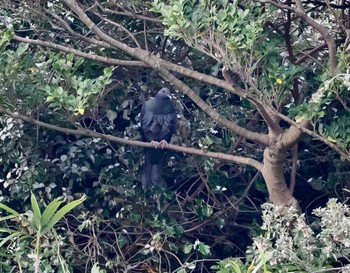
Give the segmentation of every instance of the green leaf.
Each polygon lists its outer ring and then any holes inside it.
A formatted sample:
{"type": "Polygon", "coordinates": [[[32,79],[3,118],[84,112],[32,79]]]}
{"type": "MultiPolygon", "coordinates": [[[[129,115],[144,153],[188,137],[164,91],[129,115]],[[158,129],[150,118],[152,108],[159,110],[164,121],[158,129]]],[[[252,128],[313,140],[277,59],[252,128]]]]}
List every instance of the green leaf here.
{"type": "Polygon", "coordinates": [[[36,228],[40,228],[39,227],[41,216],[41,212],[37,201],[34,194],[33,193],[32,191],[31,196],[31,206],[33,211],[35,223],[36,224],[36,228]]]}
{"type": "Polygon", "coordinates": [[[306,119],[305,116],[296,116],[295,121],[296,119],[296,123],[300,123],[302,121],[306,119]]]}
{"type": "Polygon", "coordinates": [[[337,142],[336,139],[333,138],[329,136],[329,137],[326,138],[331,142],[336,143],[337,142]]]}
{"type": "Polygon", "coordinates": [[[94,264],[91,270],[91,273],[100,273],[100,269],[97,263],[95,264],[94,264]]]}
{"type": "Polygon", "coordinates": [[[118,247],[121,248],[125,246],[128,241],[128,238],[125,236],[122,235],[118,236],[117,243],[118,241],[118,247]]]}
{"type": "Polygon", "coordinates": [[[213,208],[208,204],[206,203],[200,204],[200,207],[198,209],[198,215],[202,217],[203,218],[207,218],[211,216],[213,212],[213,208]]]}
{"type": "Polygon", "coordinates": [[[0,232],[3,233],[16,233],[17,231],[18,230],[14,230],[5,228],[0,228],[0,232]]]}
{"type": "Polygon", "coordinates": [[[21,232],[15,232],[6,237],[1,239],[0,242],[0,247],[1,247],[7,243],[9,241],[13,240],[15,238],[19,238],[28,237],[30,236],[26,234],[21,232]]]}
{"type": "Polygon", "coordinates": [[[29,47],[29,43],[20,43],[16,51],[16,55],[18,56],[22,56],[27,50],[29,47]]]}
{"type": "Polygon", "coordinates": [[[115,68],[111,66],[109,67],[104,68],[104,71],[103,69],[105,76],[110,77],[111,76],[114,69],[115,68]]]}
{"type": "Polygon", "coordinates": [[[41,226],[43,227],[48,224],[48,223],[53,216],[56,212],[59,206],[63,203],[62,198],[63,197],[59,197],[59,198],[54,199],[47,207],[44,211],[41,218],[41,226]]]}
{"type": "Polygon", "coordinates": [[[207,256],[211,254],[210,247],[207,245],[203,243],[200,243],[198,249],[201,254],[205,256],[207,256]]]}
{"type": "Polygon", "coordinates": [[[179,249],[177,245],[175,244],[177,243],[169,243],[169,249],[173,252],[177,253],[179,249]]]}
{"type": "Polygon", "coordinates": [[[46,226],[44,227],[43,228],[42,232],[44,233],[51,229],[56,223],[60,220],[71,210],[86,200],[86,194],[79,199],[71,202],[67,204],[54,214],[46,226]]]}
{"type": "Polygon", "coordinates": [[[70,54],[66,55],[67,60],[69,61],[73,61],[75,54],[73,53],[68,53],[70,54]]]}
{"type": "Polygon", "coordinates": [[[0,203],[0,208],[1,208],[5,210],[11,214],[16,216],[20,216],[20,214],[16,211],[7,206],[7,205],[0,203]]]}
{"type": "Polygon", "coordinates": [[[185,246],[183,250],[183,251],[185,254],[189,254],[192,250],[193,248],[193,244],[189,244],[185,245],[185,246]]]}
{"type": "Polygon", "coordinates": [[[0,49],[4,49],[9,43],[12,39],[14,35],[14,32],[10,30],[7,31],[1,32],[0,33],[0,49]]]}
{"type": "Polygon", "coordinates": [[[186,263],[185,265],[187,266],[185,267],[191,270],[195,269],[196,268],[196,264],[194,263],[186,263]]]}
{"type": "Polygon", "coordinates": [[[0,221],[2,221],[14,218],[18,217],[19,216],[15,215],[11,214],[13,215],[3,216],[5,217],[0,217],[0,221]]]}
{"type": "Polygon", "coordinates": [[[0,252],[0,256],[3,257],[9,258],[12,257],[12,253],[11,255],[9,254],[3,253],[5,252],[0,252]]]}

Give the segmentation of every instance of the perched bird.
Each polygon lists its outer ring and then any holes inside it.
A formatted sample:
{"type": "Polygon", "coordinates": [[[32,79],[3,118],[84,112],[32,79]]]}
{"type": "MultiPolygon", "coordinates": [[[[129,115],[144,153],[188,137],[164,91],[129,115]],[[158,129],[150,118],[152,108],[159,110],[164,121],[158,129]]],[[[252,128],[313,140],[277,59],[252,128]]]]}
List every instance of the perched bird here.
{"type": "Polygon", "coordinates": [[[169,88],[164,87],[156,94],[155,98],[151,98],[147,101],[146,101],[142,107],[140,119],[141,123],[140,132],[141,130],[142,141],[151,142],[155,148],[145,148],[144,152],[145,154],[145,161],[142,178],[142,182],[145,187],[150,186],[155,186],[159,185],[161,179],[163,158],[165,153],[166,152],[162,149],[167,146],[170,141],[172,136],[176,129],[176,123],[177,117],[175,107],[172,101],[169,88]]]}

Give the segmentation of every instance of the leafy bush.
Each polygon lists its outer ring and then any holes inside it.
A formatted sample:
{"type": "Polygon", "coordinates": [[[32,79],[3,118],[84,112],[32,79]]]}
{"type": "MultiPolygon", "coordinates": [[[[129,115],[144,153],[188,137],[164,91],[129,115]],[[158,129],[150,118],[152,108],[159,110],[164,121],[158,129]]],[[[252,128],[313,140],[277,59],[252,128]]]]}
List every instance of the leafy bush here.
{"type": "Polygon", "coordinates": [[[347,261],[347,258],[350,254],[350,207],[344,204],[337,202],[336,199],[330,199],[325,208],[318,208],[313,211],[313,215],[320,217],[309,226],[304,214],[300,214],[293,208],[279,208],[269,203],[263,204],[263,224],[261,227],[265,234],[253,238],[254,241],[252,246],[248,248],[245,265],[238,259],[229,258],[221,261],[211,268],[221,273],[260,272],[306,272],[310,273],[321,272],[327,272],[328,267],[329,272],[333,272],[331,269],[344,270],[341,272],[349,272],[350,266],[341,266],[342,261],[347,261]],[[340,267],[334,268],[335,265],[340,267]]]}

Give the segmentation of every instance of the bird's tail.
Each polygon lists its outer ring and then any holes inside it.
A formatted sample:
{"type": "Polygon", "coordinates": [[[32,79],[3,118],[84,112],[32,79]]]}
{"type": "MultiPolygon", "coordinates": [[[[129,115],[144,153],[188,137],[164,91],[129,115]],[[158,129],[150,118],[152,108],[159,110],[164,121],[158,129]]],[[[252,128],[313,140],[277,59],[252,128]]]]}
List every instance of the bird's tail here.
{"type": "Polygon", "coordinates": [[[159,186],[161,182],[162,172],[162,165],[163,161],[164,151],[160,149],[146,148],[145,151],[145,160],[142,177],[142,183],[144,188],[146,188],[154,186],[159,186]]]}

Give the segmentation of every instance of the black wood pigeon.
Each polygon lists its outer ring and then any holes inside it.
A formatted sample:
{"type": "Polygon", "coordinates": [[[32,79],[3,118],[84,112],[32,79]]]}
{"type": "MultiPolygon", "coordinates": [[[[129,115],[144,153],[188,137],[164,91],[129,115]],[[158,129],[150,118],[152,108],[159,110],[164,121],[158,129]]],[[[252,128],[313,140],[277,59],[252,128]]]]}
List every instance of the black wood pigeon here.
{"type": "Polygon", "coordinates": [[[163,158],[165,153],[166,152],[162,149],[167,146],[170,141],[172,136],[176,129],[177,114],[173,103],[171,99],[171,93],[168,88],[164,87],[156,94],[155,98],[151,98],[145,102],[142,108],[140,117],[141,125],[141,130],[142,141],[151,142],[155,148],[145,148],[145,163],[143,171],[142,180],[144,187],[155,186],[159,185],[161,179],[163,158]]]}

